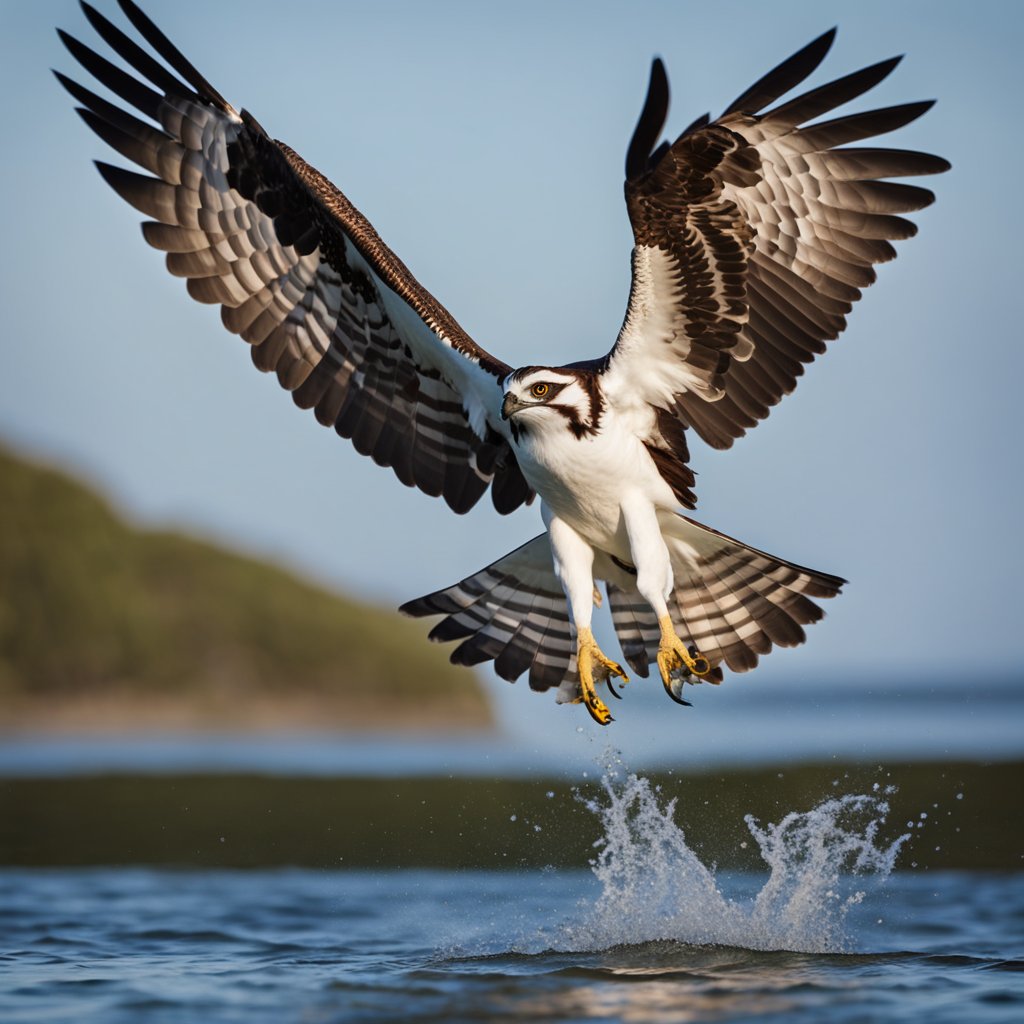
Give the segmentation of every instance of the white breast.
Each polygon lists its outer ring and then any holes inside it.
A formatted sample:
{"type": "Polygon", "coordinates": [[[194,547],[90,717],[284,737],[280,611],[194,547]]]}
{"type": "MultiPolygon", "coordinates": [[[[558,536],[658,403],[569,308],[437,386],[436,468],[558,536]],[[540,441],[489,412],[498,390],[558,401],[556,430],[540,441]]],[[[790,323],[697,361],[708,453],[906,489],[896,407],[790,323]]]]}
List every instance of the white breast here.
{"type": "Polygon", "coordinates": [[[551,417],[542,429],[531,429],[514,445],[517,458],[525,477],[549,509],[597,547],[625,559],[629,559],[629,549],[622,520],[621,505],[624,497],[638,493],[656,506],[674,509],[679,505],[670,488],[661,477],[639,435],[637,425],[613,409],[606,409],[598,433],[577,438],[562,417],[551,417]]]}

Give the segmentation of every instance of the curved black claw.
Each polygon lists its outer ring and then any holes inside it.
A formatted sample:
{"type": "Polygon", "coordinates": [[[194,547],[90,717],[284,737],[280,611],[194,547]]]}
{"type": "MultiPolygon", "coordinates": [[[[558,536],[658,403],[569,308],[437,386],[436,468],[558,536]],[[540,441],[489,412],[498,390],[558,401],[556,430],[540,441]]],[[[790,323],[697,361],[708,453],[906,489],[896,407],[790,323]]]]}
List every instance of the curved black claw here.
{"type": "Polygon", "coordinates": [[[673,701],[682,706],[689,707],[693,707],[692,703],[675,694],[671,688],[666,687],[666,692],[673,701]]]}
{"type": "Polygon", "coordinates": [[[603,702],[597,695],[593,693],[589,695],[584,695],[582,699],[585,706],[592,719],[599,725],[605,726],[615,720],[603,702]]]}
{"type": "Polygon", "coordinates": [[[606,682],[611,695],[620,700],[623,699],[621,695],[615,688],[611,681],[611,677],[606,682]]]}

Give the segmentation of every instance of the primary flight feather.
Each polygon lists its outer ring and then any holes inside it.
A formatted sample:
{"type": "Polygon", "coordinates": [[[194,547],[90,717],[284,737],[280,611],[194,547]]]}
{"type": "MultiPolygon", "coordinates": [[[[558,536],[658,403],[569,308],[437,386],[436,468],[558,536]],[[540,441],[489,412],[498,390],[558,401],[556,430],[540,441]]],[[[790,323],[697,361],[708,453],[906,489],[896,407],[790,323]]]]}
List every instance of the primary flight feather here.
{"type": "Polygon", "coordinates": [[[835,596],[844,580],[786,562],[702,525],[678,511],[696,506],[686,435],[691,428],[713,447],[726,448],[763,418],[845,325],[851,306],[875,277],[874,265],[896,256],[890,241],[910,237],[917,229],[901,215],[932,203],[931,191],[887,179],[937,173],[950,166],[940,158],[917,152],[852,145],[901,127],[929,109],[927,101],[818,120],[880,82],[899,61],[884,61],[779,103],[820,64],[835,37],[829,31],[761,78],[716,120],[700,117],[673,142],[660,140],[668,109],[668,82],[660,59],[653,64],[648,95],[627,154],[625,196],[634,236],[630,298],[618,339],[605,357],[561,367],[511,367],[482,349],[416,279],[336,186],[219,93],[131,0],[118,2],[145,48],[88,4],[81,5],[94,30],[133,74],[61,31],[61,38],[82,67],[132,111],[57,73],[89,127],[144,174],[99,162],[100,173],[117,193],[148,217],[142,232],[197,301],[220,305],[223,324],[248,342],[257,368],[274,372],[295,401],[409,485],[443,498],[456,513],[467,512],[489,488],[496,511],[507,514],[539,495],[546,532],[461,582],[402,606],[409,615],[442,617],[430,637],[460,641],[451,659],[466,666],[493,660],[497,674],[584,704],[596,722],[612,720],[596,686],[626,674],[594,641],[590,618],[603,581],[624,659],[642,677],[656,664],[668,695],[682,704],[682,685],[749,669],[774,645],[795,646],[822,612],[812,599],[835,596]]]}

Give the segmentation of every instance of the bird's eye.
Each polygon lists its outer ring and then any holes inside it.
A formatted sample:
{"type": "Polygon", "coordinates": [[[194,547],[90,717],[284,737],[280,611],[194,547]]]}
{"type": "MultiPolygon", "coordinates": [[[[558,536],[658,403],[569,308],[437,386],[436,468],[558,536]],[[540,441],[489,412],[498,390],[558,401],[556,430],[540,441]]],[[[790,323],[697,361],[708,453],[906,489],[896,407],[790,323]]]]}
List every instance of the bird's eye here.
{"type": "Polygon", "coordinates": [[[530,392],[533,397],[540,399],[545,397],[548,393],[550,389],[548,384],[544,383],[536,383],[530,388],[530,392]]]}

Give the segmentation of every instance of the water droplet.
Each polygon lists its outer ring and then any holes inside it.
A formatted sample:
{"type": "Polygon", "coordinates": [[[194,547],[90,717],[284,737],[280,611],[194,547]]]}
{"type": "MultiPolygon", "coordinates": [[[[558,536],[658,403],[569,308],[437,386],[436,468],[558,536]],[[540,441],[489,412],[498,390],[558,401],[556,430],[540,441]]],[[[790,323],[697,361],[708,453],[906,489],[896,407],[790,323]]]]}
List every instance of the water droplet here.
{"type": "Polygon", "coordinates": [[[956,794],[956,799],[958,800],[962,800],[963,798],[963,794],[964,793],[960,792],[956,794]]]}
{"type": "Polygon", "coordinates": [[[554,791],[550,790],[546,792],[546,798],[550,799],[554,798],[555,795],[554,791]]]}
{"type": "Polygon", "coordinates": [[[513,814],[512,814],[509,819],[512,823],[517,821],[517,815],[513,814]]]}
{"type": "Polygon", "coordinates": [[[858,876],[872,871],[882,878],[891,872],[906,834],[885,846],[878,835],[887,808],[880,798],[866,794],[834,796],[809,811],[786,813],[777,824],[762,824],[749,816],[745,819],[753,840],[738,842],[739,849],[757,848],[771,875],[756,898],[730,899],[720,891],[717,875],[703,864],[674,820],[677,798],[668,784],[660,796],[650,780],[625,772],[601,779],[601,790],[585,804],[600,820],[602,831],[591,866],[602,888],[601,896],[583,904],[580,918],[559,926],[558,933],[537,936],[542,948],[582,950],[668,938],[690,944],[738,945],[761,950],[789,949],[810,952],[842,952],[850,947],[845,925],[847,913],[866,898],[866,892],[853,889],[858,876]]]}

